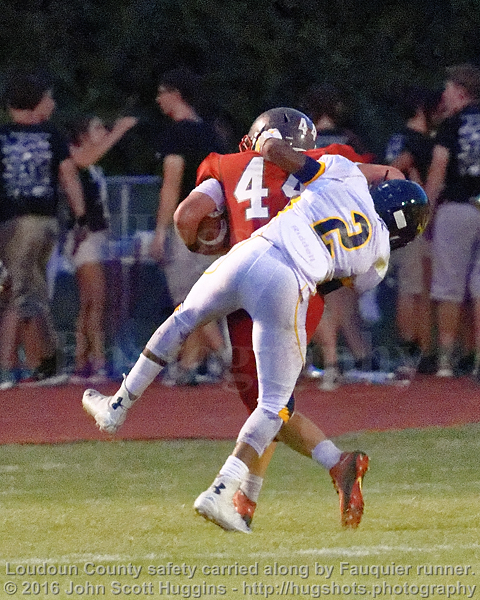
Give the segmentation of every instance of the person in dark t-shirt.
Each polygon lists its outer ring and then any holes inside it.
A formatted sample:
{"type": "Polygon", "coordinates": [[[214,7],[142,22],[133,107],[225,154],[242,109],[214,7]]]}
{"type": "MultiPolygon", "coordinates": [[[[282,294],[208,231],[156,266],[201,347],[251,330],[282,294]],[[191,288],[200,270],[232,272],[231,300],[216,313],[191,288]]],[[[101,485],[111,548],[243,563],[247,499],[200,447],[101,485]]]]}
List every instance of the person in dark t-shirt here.
{"type": "Polygon", "coordinates": [[[438,302],[438,335],[440,352],[437,376],[450,377],[454,374],[454,351],[457,339],[462,306],[467,299],[473,302],[473,326],[476,356],[473,374],[478,380],[480,375],[480,170],[480,68],[472,64],[455,65],[447,70],[446,83],[442,98],[447,116],[438,129],[431,166],[425,187],[432,209],[436,210],[432,242],[432,298],[438,302]]]}
{"type": "MultiPolygon", "coordinates": [[[[174,229],[173,215],[178,205],[195,186],[197,168],[209,153],[220,151],[221,147],[214,128],[201,117],[196,106],[199,102],[200,81],[197,75],[186,69],[180,68],[164,73],[159,82],[156,101],[160,109],[169,120],[169,124],[157,144],[157,153],[162,165],[162,178],[155,234],[150,249],[151,256],[162,264],[174,306],[182,302],[193,285],[215,258],[190,252],[174,229]]],[[[224,339],[216,325],[212,323],[200,328],[189,336],[178,362],[163,380],[171,385],[198,383],[198,368],[210,357],[218,362],[224,347],[224,339]]]]}
{"type": "MultiPolygon", "coordinates": [[[[82,226],[85,213],[84,199],[77,169],[70,156],[67,141],[48,120],[55,107],[50,79],[42,73],[17,70],[11,74],[3,96],[11,122],[0,127],[0,257],[8,271],[10,280],[9,291],[2,314],[0,356],[0,389],[7,389],[18,382],[13,370],[18,363],[18,340],[23,339],[28,365],[34,371],[28,383],[57,383],[63,376],[59,365],[56,334],[51,314],[46,278],[46,266],[57,238],[58,226],[57,211],[59,200],[58,185],[62,186],[76,221],[82,226]]],[[[77,227],[77,232],[81,234],[81,227],[77,227]]]]}

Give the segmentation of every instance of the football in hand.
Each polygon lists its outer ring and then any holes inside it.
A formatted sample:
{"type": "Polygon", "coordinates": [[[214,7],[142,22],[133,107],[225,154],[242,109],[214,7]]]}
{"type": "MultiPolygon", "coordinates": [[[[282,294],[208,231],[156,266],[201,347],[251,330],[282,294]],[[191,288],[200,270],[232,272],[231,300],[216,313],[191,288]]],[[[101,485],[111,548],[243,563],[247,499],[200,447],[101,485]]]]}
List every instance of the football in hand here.
{"type": "Polygon", "coordinates": [[[199,225],[197,232],[197,252],[203,254],[212,255],[224,253],[229,247],[229,235],[228,220],[224,211],[216,211],[203,218],[199,225]]]}

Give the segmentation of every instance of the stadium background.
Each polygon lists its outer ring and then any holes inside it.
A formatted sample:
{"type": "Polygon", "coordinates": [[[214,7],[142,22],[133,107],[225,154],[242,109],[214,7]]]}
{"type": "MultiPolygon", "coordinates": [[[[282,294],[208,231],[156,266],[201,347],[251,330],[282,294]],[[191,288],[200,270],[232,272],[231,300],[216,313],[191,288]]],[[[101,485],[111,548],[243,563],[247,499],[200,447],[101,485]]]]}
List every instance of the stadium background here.
{"type": "MultiPolygon", "coordinates": [[[[205,110],[222,111],[240,137],[258,114],[275,105],[297,105],[308,86],[326,81],[339,87],[352,109],[351,117],[356,129],[379,155],[396,118],[392,105],[402,84],[418,83],[434,86],[441,84],[445,65],[468,61],[478,63],[480,59],[480,0],[438,0],[429,4],[412,0],[372,0],[367,3],[351,0],[314,1],[306,3],[301,0],[236,0],[228,3],[218,0],[28,0],[20,2],[0,0],[0,80],[12,65],[30,63],[49,67],[57,78],[58,120],[68,112],[92,111],[112,119],[120,113],[133,113],[149,122],[146,133],[154,131],[159,118],[154,102],[158,74],[180,65],[188,66],[206,79],[205,110]]],[[[144,174],[155,169],[155,165],[141,152],[142,140],[129,138],[107,162],[111,174],[144,174]]]]}
{"type": "MultiPolygon", "coordinates": [[[[310,462],[281,448],[271,466],[255,524],[255,536],[229,536],[193,515],[192,500],[209,484],[244,419],[245,411],[228,385],[167,389],[157,382],[149,388],[120,433],[118,442],[98,443],[109,438],[97,431],[81,407],[81,386],[13,389],[0,394],[1,508],[0,598],[7,597],[6,580],[22,581],[6,574],[6,560],[12,565],[107,563],[179,563],[251,564],[257,560],[284,564],[349,561],[361,564],[473,564],[477,574],[480,568],[478,513],[478,424],[480,417],[479,389],[466,377],[446,381],[419,375],[409,387],[346,384],[334,393],[320,392],[313,380],[299,382],[298,406],[347,449],[364,448],[373,460],[365,485],[367,511],[359,532],[339,532],[337,501],[329,479],[310,462]]],[[[0,87],[10,66],[25,63],[48,65],[57,78],[58,120],[81,111],[92,111],[111,121],[120,114],[140,115],[147,124],[141,135],[125,138],[103,164],[108,176],[157,176],[157,166],[146,151],[143,137],[162,125],[153,101],[157,74],[183,63],[205,76],[209,111],[222,111],[240,137],[256,115],[275,104],[296,105],[306,87],[326,81],[338,86],[352,105],[351,123],[379,156],[390,132],[397,126],[394,99],[403,83],[441,84],[444,66],[465,61],[480,63],[480,1],[354,0],[231,0],[0,0],[0,87]]],[[[145,279],[156,281],[156,323],[169,303],[161,271],[140,259],[141,239],[135,232],[149,230],[148,216],[157,195],[144,191],[159,182],[142,183],[131,207],[121,181],[110,181],[115,238],[112,244],[112,277],[121,282],[110,324],[116,365],[121,370],[152,326],[152,311],[146,306],[145,279]]],[[[70,347],[76,300],[70,273],[59,268],[54,300],[55,315],[66,346],[70,347]]],[[[393,289],[386,286],[382,297],[383,323],[371,336],[378,348],[390,341],[393,289]]],[[[447,583],[446,577],[424,577],[411,583],[447,583]]],[[[90,578],[95,585],[110,582],[99,576],[90,578]]],[[[113,392],[118,385],[114,381],[101,389],[113,392]]],[[[220,582],[240,586],[242,582],[231,578],[220,582]]]]}
{"type": "MultiPolygon", "coordinates": [[[[120,114],[132,114],[141,117],[142,125],[133,135],[127,135],[106,158],[103,165],[109,179],[109,197],[113,234],[110,273],[112,280],[108,329],[110,358],[115,376],[129,367],[155,326],[169,313],[171,305],[161,269],[141,257],[149,232],[153,227],[159,182],[157,166],[149,151],[149,141],[163,121],[154,101],[158,74],[183,64],[203,76],[205,84],[205,114],[225,116],[238,140],[252,121],[263,109],[280,104],[297,106],[308,86],[328,82],[341,89],[350,107],[350,124],[367,142],[370,148],[380,156],[386,140],[398,123],[394,105],[399,91],[404,84],[420,83],[435,87],[441,86],[445,66],[466,61],[480,63],[480,0],[439,0],[434,3],[420,3],[413,0],[373,0],[367,4],[352,0],[315,1],[306,4],[300,0],[242,0],[226,3],[220,0],[95,0],[26,0],[20,3],[0,0],[0,92],[5,75],[13,65],[39,65],[48,67],[55,76],[58,107],[55,117],[59,122],[78,111],[94,112],[111,121],[120,114]]],[[[54,313],[68,359],[73,349],[73,335],[77,301],[72,274],[62,268],[62,260],[53,262],[52,285],[54,313]]],[[[395,290],[387,279],[380,292],[381,322],[368,331],[373,347],[394,359],[393,311],[395,290]]],[[[369,388],[367,396],[391,396],[392,389],[369,388]]],[[[436,395],[436,388],[425,386],[430,398],[436,395]]]]}
{"type": "MultiPolygon", "coordinates": [[[[112,279],[121,283],[121,290],[114,289],[109,328],[115,373],[135,357],[139,348],[170,308],[162,273],[138,258],[141,238],[134,233],[151,230],[156,202],[155,184],[128,184],[129,190],[115,177],[158,177],[160,168],[152,150],[152,141],[164,119],[155,103],[157,76],[174,67],[187,66],[202,76],[205,85],[202,110],[206,117],[219,117],[231,132],[232,151],[255,117],[262,111],[276,105],[298,106],[310,85],[331,83],[341,91],[349,108],[348,122],[380,160],[388,136],[400,125],[395,105],[403,85],[419,83],[435,88],[441,85],[445,66],[466,61],[480,62],[480,0],[439,0],[434,3],[420,3],[413,0],[369,1],[343,0],[303,2],[299,0],[238,0],[226,3],[221,0],[63,0],[26,0],[20,3],[0,0],[0,93],[8,70],[17,64],[48,67],[55,77],[55,94],[58,106],[53,119],[60,124],[78,112],[97,113],[109,123],[122,114],[139,116],[141,124],[125,135],[100,163],[111,180],[109,187],[115,241],[112,245],[112,279]],[[155,282],[155,303],[143,292],[145,282],[155,282]]],[[[54,303],[57,321],[68,355],[72,346],[72,319],[76,309],[75,292],[69,275],[56,264],[53,275],[58,274],[54,303]]],[[[374,346],[388,345],[391,338],[391,289],[384,286],[382,297],[383,319],[380,327],[371,333],[374,346]]],[[[0,121],[7,116],[0,111],[0,121]]]]}

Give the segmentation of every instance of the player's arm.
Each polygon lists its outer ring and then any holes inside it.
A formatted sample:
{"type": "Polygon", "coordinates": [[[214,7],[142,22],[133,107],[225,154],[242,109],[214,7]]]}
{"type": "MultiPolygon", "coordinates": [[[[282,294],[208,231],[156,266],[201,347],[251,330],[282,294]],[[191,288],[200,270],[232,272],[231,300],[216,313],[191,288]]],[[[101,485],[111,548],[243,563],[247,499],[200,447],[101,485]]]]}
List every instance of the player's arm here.
{"type": "MultiPolygon", "coordinates": [[[[316,161],[302,152],[296,151],[285,141],[276,137],[268,131],[261,134],[257,142],[256,148],[262,155],[265,159],[270,161],[289,173],[293,173],[297,179],[306,185],[323,173],[323,164],[316,161]]],[[[357,165],[366,178],[369,184],[376,183],[391,179],[406,179],[401,171],[395,167],[362,163],[357,165]]]]}
{"type": "Polygon", "coordinates": [[[389,257],[384,257],[378,259],[370,268],[369,270],[364,273],[357,275],[352,278],[352,287],[360,294],[361,294],[374,288],[384,279],[388,269],[389,257]]]}
{"type": "Polygon", "coordinates": [[[180,236],[188,248],[193,250],[196,244],[197,238],[198,226],[203,219],[216,210],[216,205],[213,199],[207,194],[194,190],[189,195],[186,199],[181,202],[174,214],[174,220],[175,226],[180,236]]]}
{"type": "Polygon", "coordinates": [[[224,241],[227,236],[226,228],[221,228],[221,223],[216,221],[217,217],[221,215],[224,209],[225,199],[221,185],[216,179],[208,179],[199,184],[178,206],[173,217],[175,226],[180,236],[190,251],[206,254],[218,254],[218,246],[222,245],[222,250],[226,248],[224,241]],[[206,242],[199,239],[201,225],[208,227],[207,217],[211,217],[212,239],[206,242]],[[220,226],[218,233],[223,239],[215,239],[214,228],[220,226]]]}
{"type": "Polygon", "coordinates": [[[275,130],[270,130],[262,133],[259,137],[256,143],[255,148],[265,159],[275,164],[285,171],[294,175],[302,184],[307,185],[323,173],[324,169],[324,165],[302,152],[294,150],[287,142],[275,136],[275,130]]]}

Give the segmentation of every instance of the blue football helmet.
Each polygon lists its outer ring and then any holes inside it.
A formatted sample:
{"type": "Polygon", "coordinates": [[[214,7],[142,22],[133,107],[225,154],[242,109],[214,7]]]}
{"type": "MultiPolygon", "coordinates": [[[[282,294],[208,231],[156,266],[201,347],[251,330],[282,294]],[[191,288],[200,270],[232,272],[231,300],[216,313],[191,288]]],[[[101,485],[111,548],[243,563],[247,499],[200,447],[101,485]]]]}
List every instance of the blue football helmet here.
{"type": "Polygon", "coordinates": [[[427,197],[421,185],[409,180],[394,179],[385,181],[370,189],[370,193],[373,199],[376,210],[385,223],[390,233],[390,246],[392,250],[403,247],[424,231],[429,219],[430,209],[427,197]]]}

